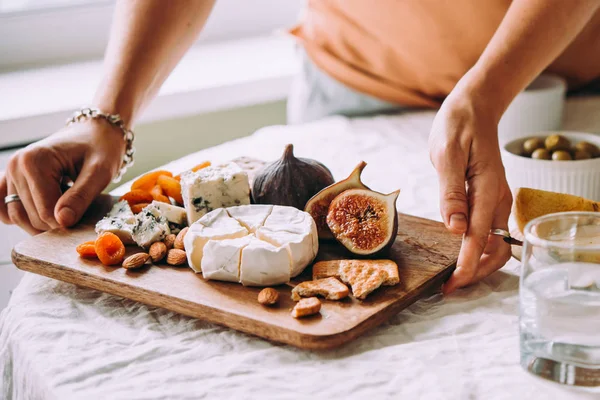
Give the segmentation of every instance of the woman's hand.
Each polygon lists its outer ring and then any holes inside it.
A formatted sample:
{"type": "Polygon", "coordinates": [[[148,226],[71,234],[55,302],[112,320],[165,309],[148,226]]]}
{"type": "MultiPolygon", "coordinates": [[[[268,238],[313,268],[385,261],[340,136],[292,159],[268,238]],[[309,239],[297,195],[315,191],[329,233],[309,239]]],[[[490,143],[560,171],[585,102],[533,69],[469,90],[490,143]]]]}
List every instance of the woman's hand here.
{"type": "Polygon", "coordinates": [[[431,159],[440,177],[440,201],[441,213],[445,224],[453,233],[464,234],[456,269],[443,288],[444,294],[448,294],[459,288],[482,279],[503,266],[510,258],[510,246],[499,236],[489,234],[491,228],[508,229],[508,223],[512,202],[512,196],[506,180],[500,154],[497,133],[498,118],[484,109],[477,107],[478,102],[473,100],[459,89],[455,89],[445,101],[435,118],[429,140],[431,159]]]}
{"type": "Polygon", "coordinates": [[[7,169],[4,173],[0,172],[0,219],[5,223],[18,225],[29,233],[34,234],[60,226],[67,227],[77,223],[92,201],[109,183],[119,170],[125,149],[125,143],[122,132],[105,121],[97,120],[89,120],[73,124],[41,141],[32,144],[14,154],[10,160],[7,169]],[[65,177],[75,182],[73,186],[63,194],[60,186],[65,177]],[[5,204],[3,200],[5,195],[17,194],[21,200],[5,204]]]}

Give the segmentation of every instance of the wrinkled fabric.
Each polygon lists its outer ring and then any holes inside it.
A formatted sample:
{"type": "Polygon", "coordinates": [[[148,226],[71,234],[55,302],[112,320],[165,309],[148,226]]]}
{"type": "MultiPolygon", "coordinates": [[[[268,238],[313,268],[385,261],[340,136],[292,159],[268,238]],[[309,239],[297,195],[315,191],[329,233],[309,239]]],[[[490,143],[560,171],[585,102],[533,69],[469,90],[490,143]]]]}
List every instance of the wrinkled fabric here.
{"type": "MultiPolygon", "coordinates": [[[[326,352],[307,351],[274,343],[158,308],[30,274],[26,275],[0,318],[0,398],[5,399],[246,399],[522,399],[562,399],[595,397],[537,379],[524,372],[519,365],[518,330],[518,262],[512,262],[482,282],[446,298],[437,294],[419,301],[348,345],[326,352]]],[[[427,137],[434,115],[433,111],[354,120],[334,117],[306,125],[264,128],[252,136],[199,152],[166,166],[176,172],[208,159],[216,163],[244,155],[269,160],[278,158],[285,144],[294,143],[296,156],[317,158],[330,168],[337,179],[345,177],[361,159],[369,163],[364,172],[364,182],[383,193],[403,188],[397,207],[403,212],[439,220],[437,180],[427,154],[427,137]]]]}

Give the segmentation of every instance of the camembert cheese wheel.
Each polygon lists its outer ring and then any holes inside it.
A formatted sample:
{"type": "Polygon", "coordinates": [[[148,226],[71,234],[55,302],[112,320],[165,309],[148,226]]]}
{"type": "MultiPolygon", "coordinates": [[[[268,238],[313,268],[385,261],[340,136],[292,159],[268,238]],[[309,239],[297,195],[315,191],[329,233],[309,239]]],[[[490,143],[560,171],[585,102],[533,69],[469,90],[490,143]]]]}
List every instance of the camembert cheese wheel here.
{"type": "Polygon", "coordinates": [[[184,239],[190,267],[197,273],[202,273],[205,279],[239,282],[246,286],[267,286],[285,283],[302,272],[316,256],[318,251],[318,239],[316,225],[310,214],[292,207],[264,205],[243,205],[234,207],[217,209],[210,212],[191,225],[184,239]]]}

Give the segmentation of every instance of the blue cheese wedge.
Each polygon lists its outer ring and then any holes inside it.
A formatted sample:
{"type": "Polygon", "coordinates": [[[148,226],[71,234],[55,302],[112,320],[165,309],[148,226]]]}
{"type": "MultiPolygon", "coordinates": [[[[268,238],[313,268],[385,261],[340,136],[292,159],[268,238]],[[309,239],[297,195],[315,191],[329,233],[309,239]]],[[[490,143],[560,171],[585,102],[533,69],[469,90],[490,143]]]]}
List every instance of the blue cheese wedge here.
{"type": "Polygon", "coordinates": [[[154,201],[143,210],[146,210],[150,207],[157,209],[160,214],[166,218],[168,222],[176,225],[183,226],[187,226],[187,217],[186,212],[184,208],[162,202],[154,201]]]}
{"type": "Polygon", "coordinates": [[[166,217],[162,214],[158,208],[149,205],[135,216],[136,223],[133,229],[132,237],[136,244],[144,248],[149,248],[152,243],[163,240],[170,232],[169,223],[166,217]]]}
{"type": "Polygon", "coordinates": [[[256,238],[252,236],[248,245],[243,248],[241,253],[240,274],[240,282],[245,286],[267,286],[285,283],[290,281],[291,261],[289,255],[286,249],[281,247],[277,247],[256,238]]]}
{"type": "Polygon", "coordinates": [[[203,256],[201,262],[202,270],[202,274],[205,279],[209,279],[233,282],[239,282],[240,278],[240,266],[242,251],[251,241],[251,236],[245,236],[236,239],[210,240],[206,243],[203,249],[203,256]]]}
{"type": "Polygon", "coordinates": [[[190,225],[211,211],[220,208],[241,205],[246,205],[250,204],[250,189],[247,173],[234,163],[212,166],[200,170],[196,172],[188,172],[183,174],[181,179],[182,195],[185,209],[187,213],[188,223],[190,225]]]}
{"type": "Polygon", "coordinates": [[[197,272],[202,272],[206,279],[214,279],[241,283],[248,286],[266,286],[287,283],[290,278],[299,274],[311,263],[318,251],[318,239],[316,225],[309,214],[291,207],[260,205],[245,205],[215,210],[207,214],[191,225],[184,240],[188,255],[189,265],[197,272]]]}
{"type": "Polygon", "coordinates": [[[118,236],[124,244],[133,244],[134,242],[132,237],[133,229],[136,223],[135,217],[127,201],[120,201],[114,205],[110,212],[101,220],[96,224],[95,229],[96,233],[100,234],[106,232],[110,232],[118,236]]]}
{"type": "Polygon", "coordinates": [[[195,272],[199,273],[203,271],[203,267],[210,269],[217,269],[218,266],[210,265],[207,261],[203,263],[203,254],[205,245],[211,240],[219,240],[240,238],[249,235],[248,230],[241,225],[238,221],[230,217],[224,209],[220,208],[209,213],[191,225],[187,233],[184,238],[184,243],[186,250],[189,265],[195,272]]]}

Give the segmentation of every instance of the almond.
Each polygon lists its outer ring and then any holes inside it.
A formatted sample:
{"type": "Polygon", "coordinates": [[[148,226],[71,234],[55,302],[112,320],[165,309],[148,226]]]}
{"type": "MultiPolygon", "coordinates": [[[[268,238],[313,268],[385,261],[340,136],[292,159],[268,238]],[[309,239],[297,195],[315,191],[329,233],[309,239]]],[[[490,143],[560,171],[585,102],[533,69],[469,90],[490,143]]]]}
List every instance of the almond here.
{"type": "Polygon", "coordinates": [[[127,257],[124,261],[123,260],[122,267],[129,270],[130,269],[136,269],[141,267],[144,266],[150,257],[150,255],[146,253],[142,252],[131,255],[131,256],[127,257]]]}
{"type": "Polygon", "coordinates": [[[187,259],[185,251],[184,251],[180,249],[170,249],[167,254],[167,256],[166,260],[169,265],[173,265],[177,266],[186,263],[187,259]]]}
{"type": "Polygon", "coordinates": [[[259,294],[258,295],[258,302],[263,305],[273,305],[278,302],[279,298],[279,294],[278,291],[272,288],[266,288],[262,290],[261,290],[259,294]]]}
{"type": "Polygon", "coordinates": [[[149,255],[152,260],[154,263],[158,262],[164,258],[166,256],[167,252],[167,247],[165,243],[161,242],[155,242],[150,246],[149,251],[149,255]]]}
{"type": "Polygon", "coordinates": [[[174,248],[176,249],[185,250],[184,239],[185,236],[188,230],[188,227],[187,227],[183,229],[178,233],[174,242],[174,248]]]}
{"type": "Polygon", "coordinates": [[[176,235],[174,234],[168,234],[163,241],[163,242],[166,246],[168,251],[174,247],[174,243],[176,239],[176,235]]]}

